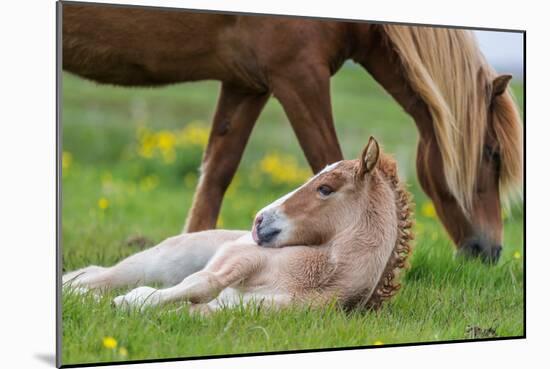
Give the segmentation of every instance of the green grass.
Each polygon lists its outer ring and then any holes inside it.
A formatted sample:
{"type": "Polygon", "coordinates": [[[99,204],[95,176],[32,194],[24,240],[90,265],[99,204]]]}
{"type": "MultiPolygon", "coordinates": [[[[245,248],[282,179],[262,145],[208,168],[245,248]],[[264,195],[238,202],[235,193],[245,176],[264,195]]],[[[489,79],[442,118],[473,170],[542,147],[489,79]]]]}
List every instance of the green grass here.
{"type": "MultiPolygon", "coordinates": [[[[523,335],[523,213],[519,205],[505,219],[505,248],[499,265],[489,267],[478,262],[454,259],[452,245],[438,221],[422,210],[429,202],[418,186],[414,170],[416,129],[412,121],[382,89],[362,70],[347,64],[332,82],[334,112],[339,137],[347,159],[356,157],[372,133],[398,159],[402,176],[408,182],[417,202],[417,245],[400,293],[378,312],[347,314],[334,307],[323,309],[291,309],[275,312],[252,308],[221,311],[206,319],[189,315],[185,309],[174,312],[175,306],[153,309],[143,313],[127,313],[114,310],[109,303],[117,291],[96,303],[91,297],[63,294],[63,345],[62,360],[64,364],[120,360],[130,360],[368,345],[380,341],[386,344],[461,339],[494,335],[499,337],[523,335]],[[118,342],[118,349],[103,348],[102,339],[112,335],[118,342]],[[119,347],[124,347],[128,354],[120,354],[119,347]],[[480,327],[476,334],[468,327],[480,327]]],[[[176,147],[174,162],[166,163],[157,151],[151,159],[138,155],[140,143],[137,133],[139,127],[146,127],[153,132],[177,132],[191,123],[206,130],[215,105],[218,84],[213,82],[181,85],[158,89],[126,89],[98,85],[63,74],[63,150],[67,159],[63,177],[62,215],[63,269],[67,271],[91,264],[109,265],[141,249],[126,242],[132,236],[142,236],[151,244],[180,232],[193,195],[201,153],[201,146],[185,144],[176,147]],[[107,209],[97,206],[100,199],[107,200],[107,209]]],[[[261,172],[261,161],[267,154],[274,154],[287,167],[306,168],[306,162],[284,114],[277,101],[270,101],[256,126],[236,178],[224,200],[220,226],[230,229],[248,229],[256,210],[297,186],[296,180],[277,182],[273,173],[261,172]]],[[[522,97],[522,85],[513,85],[517,97],[522,97]]]]}

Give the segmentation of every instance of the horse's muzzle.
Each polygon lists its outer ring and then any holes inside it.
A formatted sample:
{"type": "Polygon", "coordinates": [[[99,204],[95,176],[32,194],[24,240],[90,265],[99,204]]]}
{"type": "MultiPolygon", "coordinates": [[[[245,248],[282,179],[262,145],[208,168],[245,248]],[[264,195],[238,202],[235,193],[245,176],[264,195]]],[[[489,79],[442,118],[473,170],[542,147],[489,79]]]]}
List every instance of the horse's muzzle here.
{"type": "Polygon", "coordinates": [[[481,239],[470,239],[462,244],[458,250],[458,254],[471,258],[480,258],[484,262],[490,264],[495,264],[499,261],[502,250],[502,246],[499,244],[494,244],[485,240],[481,239]]]}

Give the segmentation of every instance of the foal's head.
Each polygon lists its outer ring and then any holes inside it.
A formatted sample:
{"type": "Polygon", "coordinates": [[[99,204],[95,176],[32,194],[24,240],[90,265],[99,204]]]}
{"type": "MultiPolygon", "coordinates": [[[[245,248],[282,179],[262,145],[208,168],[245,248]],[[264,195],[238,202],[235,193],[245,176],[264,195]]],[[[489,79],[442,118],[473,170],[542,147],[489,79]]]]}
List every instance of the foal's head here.
{"type": "Polygon", "coordinates": [[[252,232],[255,242],[262,246],[269,247],[279,247],[291,245],[321,245],[326,243],[338,234],[356,226],[357,222],[364,221],[364,216],[366,200],[370,195],[371,184],[376,178],[376,168],[380,154],[379,146],[375,139],[371,137],[367,145],[362,152],[359,159],[336,162],[328,166],[296,190],[286,195],[259,211],[255,219],[252,232]]]}

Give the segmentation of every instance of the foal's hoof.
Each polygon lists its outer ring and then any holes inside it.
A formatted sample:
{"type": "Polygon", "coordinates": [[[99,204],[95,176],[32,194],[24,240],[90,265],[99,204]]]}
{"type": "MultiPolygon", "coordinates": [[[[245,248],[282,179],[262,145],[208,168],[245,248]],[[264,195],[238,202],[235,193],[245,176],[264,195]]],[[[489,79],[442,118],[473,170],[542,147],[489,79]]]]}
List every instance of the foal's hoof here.
{"type": "Polygon", "coordinates": [[[138,309],[143,310],[148,307],[158,305],[160,302],[160,296],[157,289],[149,287],[143,286],[145,287],[139,287],[133,290],[126,294],[115,297],[113,301],[113,306],[120,309],[129,310],[137,308],[138,309]]]}
{"type": "Polygon", "coordinates": [[[473,240],[465,243],[457,250],[457,254],[464,257],[469,258],[479,258],[484,262],[488,264],[494,264],[498,263],[501,255],[502,249],[502,245],[492,245],[488,243],[473,240]]]}
{"type": "Polygon", "coordinates": [[[207,305],[209,304],[191,304],[189,307],[189,313],[192,315],[196,315],[204,317],[211,315],[214,311],[207,305]]]}

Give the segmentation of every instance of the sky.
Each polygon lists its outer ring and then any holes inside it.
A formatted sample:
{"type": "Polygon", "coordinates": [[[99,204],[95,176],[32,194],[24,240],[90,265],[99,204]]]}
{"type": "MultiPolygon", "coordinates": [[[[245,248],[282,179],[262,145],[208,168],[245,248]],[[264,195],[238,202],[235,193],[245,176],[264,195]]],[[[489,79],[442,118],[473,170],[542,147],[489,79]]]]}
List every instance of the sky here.
{"type": "Polygon", "coordinates": [[[516,78],[522,78],[524,65],[523,54],[523,33],[484,31],[475,31],[478,42],[489,63],[500,73],[510,73],[516,78]]]}

